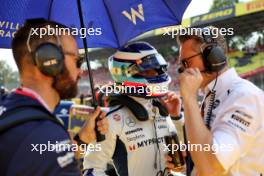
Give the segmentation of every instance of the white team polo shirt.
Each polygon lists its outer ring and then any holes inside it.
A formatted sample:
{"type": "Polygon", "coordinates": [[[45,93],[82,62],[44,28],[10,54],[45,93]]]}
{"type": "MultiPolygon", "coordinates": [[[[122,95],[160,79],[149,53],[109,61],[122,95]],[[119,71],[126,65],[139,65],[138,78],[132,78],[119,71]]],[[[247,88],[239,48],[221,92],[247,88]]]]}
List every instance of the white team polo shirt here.
{"type": "MultiPolygon", "coordinates": [[[[210,122],[211,130],[213,137],[213,144],[219,148],[218,152],[216,149],[216,157],[225,169],[228,176],[259,176],[262,172],[264,175],[264,93],[252,83],[239,77],[234,68],[230,68],[218,77],[216,87],[215,85],[216,94],[210,122]]],[[[207,114],[211,98],[209,96],[206,100],[205,112],[204,119],[206,119],[206,114],[207,114]]],[[[215,80],[208,85],[207,89],[212,90],[215,80]]]]}

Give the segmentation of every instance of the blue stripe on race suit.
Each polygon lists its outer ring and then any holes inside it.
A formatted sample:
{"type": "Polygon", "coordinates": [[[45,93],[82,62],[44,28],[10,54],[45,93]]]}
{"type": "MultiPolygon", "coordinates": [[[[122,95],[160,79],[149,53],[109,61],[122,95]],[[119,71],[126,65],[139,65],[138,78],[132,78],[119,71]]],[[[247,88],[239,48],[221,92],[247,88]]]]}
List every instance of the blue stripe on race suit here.
{"type": "Polygon", "coordinates": [[[123,108],[123,105],[121,105],[115,109],[112,110],[107,113],[106,116],[108,116],[113,113],[117,111],[122,108],[123,108]]]}
{"type": "Polygon", "coordinates": [[[83,176],[94,176],[92,172],[93,172],[94,169],[92,168],[90,169],[89,169],[85,171],[83,176]]]}
{"type": "Polygon", "coordinates": [[[120,140],[118,136],[117,135],[116,146],[112,159],[113,157],[113,160],[115,167],[117,171],[120,176],[128,176],[128,166],[127,155],[127,151],[124,143],[120,140]]]}

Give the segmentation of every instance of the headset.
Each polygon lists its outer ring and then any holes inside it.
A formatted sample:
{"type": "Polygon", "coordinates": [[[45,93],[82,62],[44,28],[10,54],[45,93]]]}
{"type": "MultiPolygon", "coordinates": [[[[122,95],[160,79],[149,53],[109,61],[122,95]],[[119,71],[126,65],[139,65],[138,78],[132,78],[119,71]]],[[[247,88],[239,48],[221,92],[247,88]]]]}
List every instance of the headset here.
{"type": "Polygon", "coordinates": [[[203,28],[202,31],[202,35],[204,42],[205,47],[201,46],[201,51],[203,59],[203,62],[207,72],[218,72],[220,71],[226,66],[227,62],[227,58],[226,58],[224,50],[218,45],[211,34],[211,32],[210,28],[203,28]],[[207,34],[208,32],[209,34],[209,35],[207,34]]]}
{"type": "MultiPolygon", "coordinates": [[[[201,36],[204,42],[201,46],[201,52],[200,54],[202,55],[203,61],[205,67],[205,71],[209,73],[214,72],[218,72],[220,71],[226,66],[227,62],[227,58],[226,58],[224,50],[220,47],[211,34],[211,29],[207,27],[201,29],[201,36]]],[[[178,72],[181,73],[185,70],[185,67],[180,67],[182,68],[179,68],[178,72]]]]}
{"type": "MultiPolygon", "coordinates": [[[[59,37],[55,34],[56,40],[56,44],[49,42],[45,42],[37,46],[35,50],[32,51],[31,47],[30,46],[30,40],[32,35],[32,29],[31,27],[27,40],[27,46],[28,50],[32,55],[34,64],[39,68],[42,73],[48,76],[53,77],[54,77],[59,74],[62,73],[64,66],[64,55],[59,37]]],[[[45,29],[45,23],[47,23],[47,21],[43,19],[42,21],[42,19],[37,23],[41,24],[36,26],[40,28],[40,25],[45,29]]],[[[29,23],[33,20],[29,20],[27,22],[29,23]]]]}

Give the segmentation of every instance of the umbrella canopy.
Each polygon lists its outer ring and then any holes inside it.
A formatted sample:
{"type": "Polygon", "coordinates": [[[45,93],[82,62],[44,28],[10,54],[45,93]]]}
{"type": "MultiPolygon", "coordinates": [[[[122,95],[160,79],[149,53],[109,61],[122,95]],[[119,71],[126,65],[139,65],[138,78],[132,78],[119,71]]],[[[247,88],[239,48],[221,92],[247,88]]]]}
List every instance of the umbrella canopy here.
{"type": "Polygon", "coordinates": [[[123,45],[128,41],[144,32],[161,27],[180,24],[182,19],[183,14],[191,0],[109,0],[80,0],[83,21],[85,29],[81,28],[78,7],[78,0],[1,0],[0,13],[0,48],[10,48],[12,37],[17,29],[23,24],[26,19],[33,18],[44,18],[61,23],[71,28],[77,36],[79,48],[84,48],[83,43],[80,37],[84,37],[87,39],[89,48],[102,47],[106,47],[117,48],[123,45]]]}

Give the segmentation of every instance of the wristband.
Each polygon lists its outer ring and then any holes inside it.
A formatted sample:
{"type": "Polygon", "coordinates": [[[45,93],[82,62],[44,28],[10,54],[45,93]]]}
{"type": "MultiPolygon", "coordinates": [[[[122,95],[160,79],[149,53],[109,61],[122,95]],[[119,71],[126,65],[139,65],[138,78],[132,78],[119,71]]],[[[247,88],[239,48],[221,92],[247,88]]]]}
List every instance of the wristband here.
{"type": "Polygon", "coordinates": [[[82,144],[88,145],[88,144],[81,140],[79,136],[79,134],[76,134],[73,139],[77,142],[78,146],[84,145],[82,144]]]}
{"type": "Polygon", "coordinates": [[[180,116],[170,116],[172,120],[180,120],[183,116],[181,112],[179,115],[180,116]]]}

